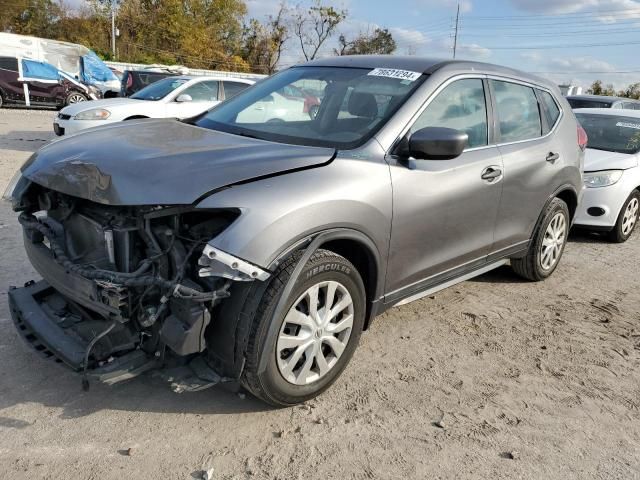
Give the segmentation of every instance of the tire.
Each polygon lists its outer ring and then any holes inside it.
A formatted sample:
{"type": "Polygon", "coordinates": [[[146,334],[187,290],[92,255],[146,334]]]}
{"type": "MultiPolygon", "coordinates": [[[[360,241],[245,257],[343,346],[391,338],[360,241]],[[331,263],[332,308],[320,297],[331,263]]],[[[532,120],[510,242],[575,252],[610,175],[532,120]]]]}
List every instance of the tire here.
{"type": "Polygon", "coordinates": [[[558,266],[566,245],[570,226],[570,217],[567,205],[564,201],[555,197],[546,207],[535,230],[527,253],[525,257],[511,260],[511,266],[518,275],[530,281],[540,281],[549,277],[558,266]],[[557,233],[553,234],[554,227],[552,223],[557,227],[557,233]]]}
{"type": "Polygon", "coordinates": [[[67,96],[65,100],[65,106],[68,106],[72,104],[83,102],[88,100],[86,96],[84,94],[77,92],[72,92],[67,95],[67,96]]]}
{"type": "Polygon", "coordinates": [[[312,105],[309,109],[309,115],[311,119],[315,119],[319,111],[319,106],[317,105],[312,105]]]}
{"type": "Polygon", "coordinates": [[[4,99],[3,94],[0,90],[0,107],[1,109],[4,105],[4,99]]]}
{"type": "Polygon", "coordinates": [[[634,190],[626,200],[620,212],[615,226],[611,232],[609,232],[609,240],[615,243],[623,243],[627,241],[633,233],[638,222],[640,211],[640,193],[638,190],[634,190]]]}
{"type": "MultiPolygon", "coordinates": [[[[318,250],[304,267],[286,303],[285,312],[280,318],[273,318],[275,308],[301,255],[295,255],[283,264],[274,275],[264,294],[251,326],[246,354],[246,362],[241,381],[242,385],[257,397],[274,406],[289,406],[304,402],[321,394],[335,381],[345,368],[357,347],[364,324],[366,301],[364,285],[356,268],[345,258],[327,250],[318,250]],[[333,307],[344,304],[351,298],[352,304],[340,312],[320,329],[317,323],[310,323],[310,317],[304,312],[314,287],[319,285],[318,306],[324,303],[329,295],[328,290],[332,285],[336,285],[333,307]],[[267,356],[267,366],[264,372],[258,373],[259,361],[267,356]],[[340,354],[329,345],[337,345],[332,336],[344,347],[340,354]],[[277,322],[279,327],[269,334],[270,324],[277,322]],[[320,366],[320,356],[325,360],[323,374],[320,366]],[[349,321],[350,313],[352,320],[350,328],[343,328],[349,321]],[[295,345],[287,348],[293,338],[295,345]],[[288,318],[293,321],[284,322],[288,318]],[[331,332],[341,328],[339,332],[331,332]]],[[[325,309],[323,305],[318,311],[321,317],[325,309]]]]}

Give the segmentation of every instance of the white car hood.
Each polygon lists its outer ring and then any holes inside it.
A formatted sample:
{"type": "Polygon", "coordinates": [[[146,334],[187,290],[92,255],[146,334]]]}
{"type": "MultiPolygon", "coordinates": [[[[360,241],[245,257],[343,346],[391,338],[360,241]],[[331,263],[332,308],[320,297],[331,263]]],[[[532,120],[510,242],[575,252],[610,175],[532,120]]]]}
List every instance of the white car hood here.
{"type": "Polygon", "coordinates": [[[612,170],[610,169],[624,170],[636,167],[638,166],[638,159],[636,155],[632,154],[626,154],[586,148],[584,171],[593,171],[612,170]]]}
{"type": "Polygon", "coordinates": [[[142,100],[138,100],[129,98],[109,98],[111,99],[106,99],[87,102],[82,102],[70,105],[62,109],[61,113],[73,116],[83,111],[98,108],[104,108],[109,110],[132,107],[154,102],[142,100]]]}

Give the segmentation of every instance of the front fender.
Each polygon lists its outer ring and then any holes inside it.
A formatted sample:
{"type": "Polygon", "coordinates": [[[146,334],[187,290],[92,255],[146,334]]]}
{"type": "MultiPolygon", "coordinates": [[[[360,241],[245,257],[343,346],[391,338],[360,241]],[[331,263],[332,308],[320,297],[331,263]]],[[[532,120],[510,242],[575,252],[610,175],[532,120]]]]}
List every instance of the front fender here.
{"type": "Polygon", "coordinates": [[[386,163],[360,159],[339,158],[324,167],[296,172],[235,186],[212,195],[198,204],[198,208],[238,208],[242,213],[229,227],[209,242],[212,246],[267,269],[285,252],[305,239],[319,232],[334,229],[345,229],[358,232],[371,241],[385,264],[387,258],[392,216],[392,195],[389,168],[386,163]]]}

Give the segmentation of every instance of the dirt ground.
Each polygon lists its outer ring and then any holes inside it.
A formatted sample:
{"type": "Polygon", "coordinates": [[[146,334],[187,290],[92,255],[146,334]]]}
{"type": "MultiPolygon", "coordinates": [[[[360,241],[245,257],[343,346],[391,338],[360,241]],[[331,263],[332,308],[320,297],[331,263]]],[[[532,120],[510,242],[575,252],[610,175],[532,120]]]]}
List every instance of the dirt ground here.
{"type": "MultiPolygon", "coordinates": [[[[213,467],[214,479],[274,478],[281,479],[467,479],[640,479],[640,233],[623,245],[611,245],[596,237],[573,235],[559,269],[549,281],[537,284],[522,282],[506,267],[417,302],[394,309],[377,319],[369,332],[365,333],[353,361],[333,388],[319,398],[301,407],[275,410],[227,387],[189,394],[174,394],[161,379],[149,376],[112,387],[94,385],[89,392],[82,392],[79,379],[56,364],[40,359],[20,341],[8,314],[6,289],[36,277],[24,254],[18,225],[7,201],[0,202],[0,470],[5,479],[199,479],[202,471],[213,467]]],[[[51,137],[52,111],[0,110],[0,192],[24,159],[51,137]]]]}

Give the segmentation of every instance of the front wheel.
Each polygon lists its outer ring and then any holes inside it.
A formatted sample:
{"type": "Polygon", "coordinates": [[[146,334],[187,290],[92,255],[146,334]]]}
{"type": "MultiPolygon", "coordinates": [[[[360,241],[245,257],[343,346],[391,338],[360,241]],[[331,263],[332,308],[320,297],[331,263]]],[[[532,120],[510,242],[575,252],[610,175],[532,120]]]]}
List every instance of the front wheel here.
{"type": "Polygon", "coordinates": [[[253,322],[248,343],[246,364],[242,379],[243,385],[256,396],[268,403],[277,406],[289,406],[314,398],[328,388],[338,377],[346,366],[357,347],[364,323],[366,305],[364,285],[356,268],[345,258],[326,250],[318,250],[304,267],[287,300],[284,314],[274,319],[274,311],[299,257],[295,256],[283,265],[274,275],[264,295],[253,322]],[[258,372],[258,367],[265,356],[267,366],[263,372],[258,372]],[[278,324],[277,330],[268,328],[274,322],[278,324]]]}
{"type": "Polygon", "coordinates": [[[636,190],[628,197],[621,210],[614,228],[609,235],[610,240],[615,243],[622,243],[628,240],[632,234],[638,222],[640,207],[640,193],[636,190]]]}
{"type": "Polygon", "coordinates": [[[66,97],[65,104],[66,106],[77,103],[87,101],[87,97],[84,95],[78,92],[72,92],[66,97]]]}
{"type": "Polygon", "coordinates": [[[556,269],[564,251],[568,236],[570,224],[570,217],[567,205],[564,201],[555,197],[547,206],[535,230],[526,257],[511,260],[512,269],[519,275],[527,280],[538,281],[548,278],[556,269]]]}

